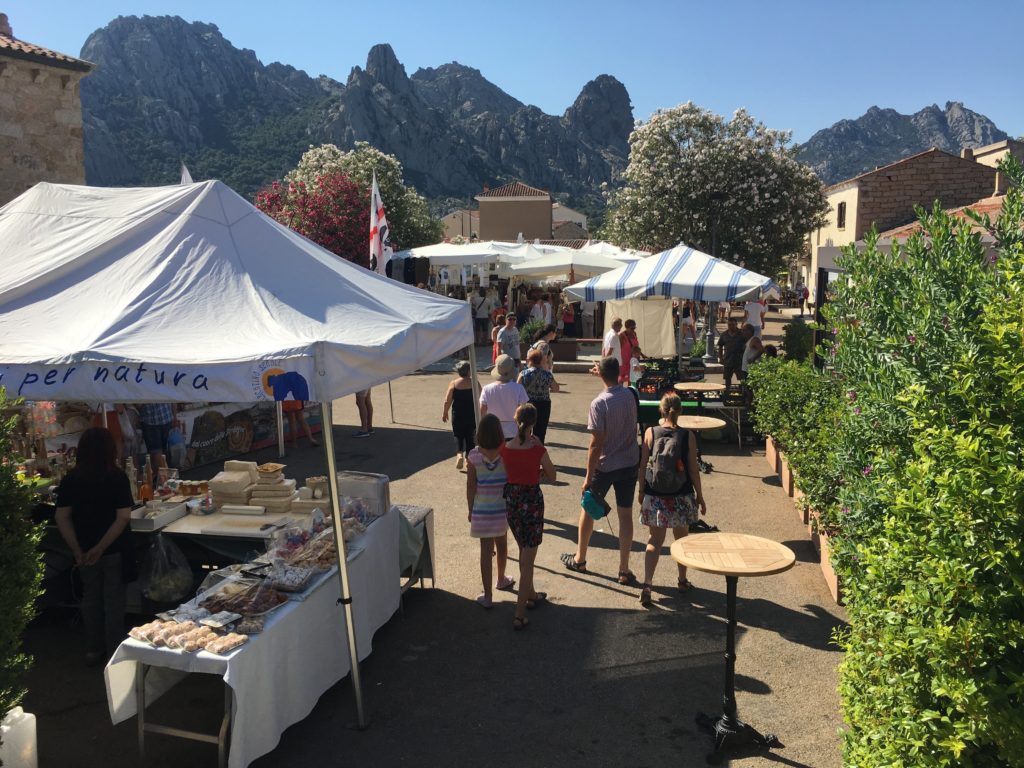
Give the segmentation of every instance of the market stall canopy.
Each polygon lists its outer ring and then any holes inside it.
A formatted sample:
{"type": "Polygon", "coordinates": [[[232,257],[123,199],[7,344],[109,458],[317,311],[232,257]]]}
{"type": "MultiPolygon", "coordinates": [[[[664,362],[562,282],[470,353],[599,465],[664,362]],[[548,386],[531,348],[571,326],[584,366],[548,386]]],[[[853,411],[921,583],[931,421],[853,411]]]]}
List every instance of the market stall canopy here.
{"type": "Polygon", "coordinates": [[[572,250],[554,246],[545,246],[528,243],[514,243],[490,241],[480,241],[460,244],[442,243],[405,250],[395,253],[394,258],[427,258],[432,266],[458,266],[500,264],[507,265],[520,263],[564,250],[572,250]]]}
{"type": "Polygon", "coordinates": [[[690,299],[701,301],[737,301],[759,296],[763,292],[779,291],[771,279],[681,244],[671,249],[628,264],[620,268],[568,287],[565,291],[586,301],[603,301],[656,296],[690,299]]]}
{"type": "Polygon", "coordinates": [[[596,254],[609,257],[621,262],[627,262],[636,261],[651,255],[650,252],[645,251],[622,248],[606,241],[595,241],[588,242],[579,249],[580,252],[596,254]]]}
{"type": "Polygon", "coordinates": [[[404,375],[473,343],[470,305],[407,286],[347,262],[269,218],[219,181],[169,187],[114,189],[40,183],[0,209],[0,379],[10,395],[39,400],[241,402],[290,399],[328,401],[404,375]]]}
{"type": "Polygon", "coordinates": [[[607,256],[574,249],[568,248],[513,265],[508,270],[511,275],[521,276],[540,277],[573,273],[577,276],[585,276],[601,274],[623,266],[623,262],[607,256]]]}

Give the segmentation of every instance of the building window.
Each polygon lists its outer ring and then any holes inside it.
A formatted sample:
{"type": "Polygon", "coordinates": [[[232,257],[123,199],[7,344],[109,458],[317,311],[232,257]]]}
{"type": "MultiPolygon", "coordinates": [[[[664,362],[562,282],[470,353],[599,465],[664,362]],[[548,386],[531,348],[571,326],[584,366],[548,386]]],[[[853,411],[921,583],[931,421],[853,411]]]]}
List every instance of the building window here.
{"type": "Polygon", "coordinates": [[[846,225],[846,214],[847,206],[846,202],[840,202],[837,207],[837,229],[844,229],[846,225]]]}

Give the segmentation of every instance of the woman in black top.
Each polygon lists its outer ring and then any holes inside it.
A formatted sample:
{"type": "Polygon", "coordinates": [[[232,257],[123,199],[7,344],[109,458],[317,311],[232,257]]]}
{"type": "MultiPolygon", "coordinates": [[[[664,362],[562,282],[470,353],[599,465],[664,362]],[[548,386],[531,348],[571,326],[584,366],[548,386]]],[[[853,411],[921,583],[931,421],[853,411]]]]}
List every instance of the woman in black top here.
{"type": "MultiPolygon", "coordinates": [[[[641,448],[640,475],[638,498],[641,508],[640,521],[650,529],[645,558],[645,572],[640,598],[642,605],[651,604],[651,590],[653,577],[667,532],[670,527],[676,540],[687,535],[689,525],[706,513],[706,505],[703,497],[697,460],[696,441],[692,432],[676,425],[682,408],[680,398],[676,393],[667,393],[661,398],[660,409],[661,418],[658,426],[646,429],[641,448]],[[654,467],[655,440],[676,439],[679,457],[673,476],[677,483],[674,488],[657,490],[652,488],[648,466],[654,467]]],[[[691,586],[686,577],[686,568],[680,564],[677,584],[680,592],[688,590],[691,586]]]]}
{"type": "Polygon", "coordinates": [[[124,637],[124,614],[125,594],[123,572],[132,557],[131,541],[127,531],[133,500],[128,477],[116,464],[116,447],[111,431],[102,427],[92,427],[83,433],[78,444],[76,465],[61,482],[57,490],[56,520],[59,531],[73,554],[83,585],[82,611],[87,640],[86,663],[99,663],[109,656],[124,637]]]}
{"type": "Polygon", "coordinates": [[[465,360],[459,362],[454,369],[459,376],[449,383],[443,407],[442,422],[448,422],[451,411],[451,424],[457,447],[456,468],[462,469],[470,451],[475,447],[475,439],[476,423],[472,384],[470,377],[470,362],[465,360]]]}

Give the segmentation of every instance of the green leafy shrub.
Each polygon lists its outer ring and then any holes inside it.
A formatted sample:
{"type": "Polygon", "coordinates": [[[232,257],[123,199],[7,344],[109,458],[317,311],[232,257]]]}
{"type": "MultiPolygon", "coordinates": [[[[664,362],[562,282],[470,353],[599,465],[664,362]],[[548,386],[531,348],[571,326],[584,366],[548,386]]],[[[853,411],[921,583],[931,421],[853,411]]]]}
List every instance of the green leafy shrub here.
{"type": "Polygon", "coordinates": [[[790,360],[764,358],[751,367],[747,381],[754,393],[753,420],[759,431],[772,436],[780,445],[794,474],[795,482],[804,494],[803,503],[821,513],[821,524],[831,531],[841,525],[836,507],[839,476],[839,464],[834,453],[837,439],[844,427],[840,384],[830,376],[821,373],[808,364],[790,360]]]}
{"type": "Polygon", "coordinates": [[[1024,179],[1019,162],[1003,166],[1014,182],[997,222],[978,217],[976,224],[996,238],[995,255],[988,253],[978,229],[939,210],[919,211],[923,232],[885,254],[869,236],[861,253],[850,247],[839,263],[849,274],[824,312],[838,334],[828,353],[843,383],[842,422],[834,453],[839,472],[838,506],[841,526],[833,561],[843,583],[850,627],[838,637],[845,651],[840,680],[845,721],[844,763],[849,766],[965,767],[1024,766],[1024,457],[1024,209],[1019,186],[1024,179]]]}
{"type": "Polygon", "coordinates": [[[813,331],[810,325],[801,321],[792,321],[783,326],[783,337],[782,348],[787,358],[791,360],[803,361],[809,358],[813,350],[813,331]]]}
{"type": "Polygon", "coordinates": [[[703,358],[706,352],[706,337],[702,336],[693,342],[689,355],[690,359],[697,358],[703,358]]]}
{"type": "MultiPolygon", "coordinates": [[[[24,694],[21,678],[32,660],[21,651],[22,634],[34,614],[35,599],[39,594],[43,566],[38,546],[43,530],[31,521],[30,490],[18,480],[10,438],[14,424],[14,416],[0,420],[0,586],[0,661],[0,719],[20,702],[24,694]]],[[[10,406],[5,389],[0,386],[0,411],[10,406]]]]}

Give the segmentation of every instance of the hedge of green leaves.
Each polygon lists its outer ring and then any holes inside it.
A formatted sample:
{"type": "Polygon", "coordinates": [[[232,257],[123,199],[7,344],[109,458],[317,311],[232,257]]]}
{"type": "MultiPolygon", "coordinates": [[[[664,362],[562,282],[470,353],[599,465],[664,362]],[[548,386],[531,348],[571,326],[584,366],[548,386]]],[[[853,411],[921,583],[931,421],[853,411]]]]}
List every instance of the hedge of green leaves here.
{"type": "Polygon", "coordinates": [[[807,360],[813,351],[814,343],[814,335],[810,324],[800,320],[794,320],[783,326],[783,335],[782,348],[787,358],[791,360],[802,361],[807,360]]]}
{"type": "MultiPolygon", "coordinates": [[[[9,439],[13,425],[13,418],[0,420],[0,618],[0,720],[12,708],[18,705],[24,693],[22,678],[31,660],[21,651],[22,634],[34,614],[34,602],[40,591],[42,563],[38,547],[43,527],[34,525],[30,517],[30,491],[17,480],[16,469],[9,439]]],[[[5,389],[0,386],[0,411],[8,406],[5,389]]]]}
{"type": "Polygon", "coordinates": [[[796,483],[804,495],[802,503],[821,513],[821,524],[832,530],[838,525],[837,497],[839,464],[837,450],[837,438],[843,426],[843,411],[840,384],[831,376],[820,373],[807,362],[780,359],[762,358],[756,365],[751,366],[747,381],[754,393],[753,421],[760,432],[773,437],[785,453],[796,483]]]}
{"type": "Polygon", "coordinates": [[[839,638],[845,651],[839,682],[847,728],[843,739],[847,766],[957,766],[971,768],[1024,765],[1024,459],[1024,209],[1019,186],[1024,179],[1019,163],[1003,167],[1015,182],[995,223],[981,218],[976,222],[996,239],[994,254],[986,249],[979,230],[936,209],[920,212],[924,232],[885,254],[871,237],[861,252],[849,248],[840,263],[851,279],[839,285],[826,315],[838,332],[830,353],[843,388],[842,427],[837,445],[839,534],[834,565],[842,580],[850,626],[839,638]]]}

